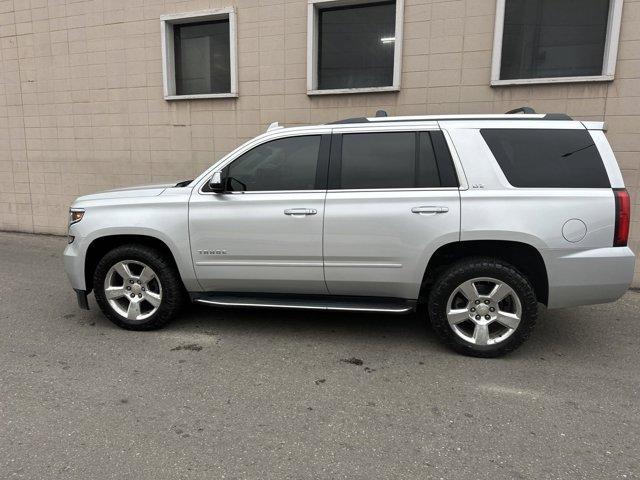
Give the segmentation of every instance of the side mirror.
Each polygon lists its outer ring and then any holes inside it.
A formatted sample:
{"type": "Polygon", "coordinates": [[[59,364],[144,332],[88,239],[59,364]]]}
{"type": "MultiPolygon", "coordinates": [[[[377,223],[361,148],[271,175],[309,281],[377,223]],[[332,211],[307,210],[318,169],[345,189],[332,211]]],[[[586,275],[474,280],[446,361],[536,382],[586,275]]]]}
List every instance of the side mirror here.
{"type": "Polygon", "coordinates": [[[222,172],[218,171],[213,173],[213,175],[209,181],[209,187],[210,191],[217,193],[221,193],[225,191],[225,187],[222,172]]]}

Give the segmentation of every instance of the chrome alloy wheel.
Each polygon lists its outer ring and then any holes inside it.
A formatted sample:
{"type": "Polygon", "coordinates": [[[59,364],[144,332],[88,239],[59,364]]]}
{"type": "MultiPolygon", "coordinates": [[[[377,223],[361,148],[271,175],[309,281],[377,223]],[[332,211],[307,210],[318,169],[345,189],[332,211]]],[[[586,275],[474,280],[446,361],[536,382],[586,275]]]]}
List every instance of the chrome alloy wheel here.
{"type": "Polygon", "coordinates": [[[495,345],[505,340],[514,333],[520,323],[522,316],[522,305],[518,296],[512,288],[504,282],[493,278],[482,277],[472,279],[463,283],[456,288],[448,299],[446,312],[448,323],[457,336],[470,343],[477,345],[495,345]]]}
{"type": "Polygon", "coordinates": [[[115,312],[131,321],[142,321],[153,315],[158,309],[162,300],[162,287],[159,279],[156,274],[148,265],[136,260],[125,260],[117,263],[110,268],[105,278],[104,285],[105,297],[111,307],[115,312]]]}

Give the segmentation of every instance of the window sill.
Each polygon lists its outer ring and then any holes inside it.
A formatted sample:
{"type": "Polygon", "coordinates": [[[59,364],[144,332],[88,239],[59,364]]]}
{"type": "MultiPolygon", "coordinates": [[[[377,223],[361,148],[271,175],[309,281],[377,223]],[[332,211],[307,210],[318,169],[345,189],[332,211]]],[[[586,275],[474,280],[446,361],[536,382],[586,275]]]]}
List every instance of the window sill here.
{"type": "Polygon", "coordinates": [[[522,85],[544,84],[565,83],[596,82],[606,82],[615,80],[613,75],[599,75],[597,76],[560,77],[543,78],[521,79],[497,80],[492,80],[490,84],[492,87],[499,86],[522,85]]]}
{"type": "Polygon", "coordinates": [[[387,86],[385,87],[374,87],[354,88],[338,89],[316,90],[307,90],[307,96],[326,95],[349,94],[368,93],[391,92],[396,92],[400,91],[400,86],[387,86]]]}
{"type": "Polygon", "coordinates": [[[172,95],[164,96],[165,101],[184,100],[210,99],[223,98],[238,98],[238,93],[217,93],[215,94],[203,94],[181,95],[172,95]]]}

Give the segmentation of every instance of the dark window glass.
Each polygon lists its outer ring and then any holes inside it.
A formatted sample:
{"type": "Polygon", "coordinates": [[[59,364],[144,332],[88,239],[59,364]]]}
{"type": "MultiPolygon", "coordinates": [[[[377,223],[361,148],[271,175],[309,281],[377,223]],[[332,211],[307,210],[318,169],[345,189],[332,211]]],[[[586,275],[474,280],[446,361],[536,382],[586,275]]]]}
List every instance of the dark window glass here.
{"type": "Polygon", "coordinates": [[[554,77],[602,75],[602,70],[610,0],[506,0],[500,79],[520,79],[554,77]]]}
{"type": "Polygon", "coordinates": [[[514,187],[531,188],[605,188],[610,187],[608,176],[598,151],[590,135],[586,130],[548,129],[482,129],[481,133],[508,180],[514,187]]]}
{"type": "Polygon", "coordinates": [[[258,146],[238,158],[227,168],[228,188],[233,191],[262,191],[285,190],[311,190],[315,189],[316,172],[321,136],[301,136],[274,140],[258,146]]]}
{"type": "Polygon", "coordinates": [[[444,186],[441,180],[442,176],[429,132],[392,132],[388,133],[371,133],[343,134],[340,167],[340,187],[344,189],[410,188],[435,188],[444,186]]]}
{"type": "Polygon", "coordinates": [[[425,188],[441,186],[436,158],[429,132],[420,133],[418,146],[419,154],[419,160],[416,166],[416,186],[425,187],[425,188]]]}
{"type": "Polygon", "coordinates": [[[319,10],[318,41],[318,89],[326,89],[393,86],[393,75],[395,36],[395,1],[365,5],[360,5],[319,10]]]}
{"type": "MultiPolygon", "coordinates": [[[[458,187],[459,185],[457,176],[451,155],[447,144],[443,134],[441,131],[432,131],[429,133],[433,148],[437,164],[438,174],[440,181],[440,187],[458,187]]],[[[423,133],[422,135],[427,135],[427,133],[423,133]]]]}
{"type": "Polygon", "coordinates": [[[176,78],[176,95],[222,93],[230,93],[230,55],[229,20],[224,20],[174,25],[175,76],[176,78]]]}
{"type": "Polygon", "coordinates": [[[399,133],[378,133],[344,134],[342,138],[341,177],[341,186],[345,189],[385,188],[412,188],[416,186],[416,166],[415,133],[411,132],[401,132],[399,133]]]}

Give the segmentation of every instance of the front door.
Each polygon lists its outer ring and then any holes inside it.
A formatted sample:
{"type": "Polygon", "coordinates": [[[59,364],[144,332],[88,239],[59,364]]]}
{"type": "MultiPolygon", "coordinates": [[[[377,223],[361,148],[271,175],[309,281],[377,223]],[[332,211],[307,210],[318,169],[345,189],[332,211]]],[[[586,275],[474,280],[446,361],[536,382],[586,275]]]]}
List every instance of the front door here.
{"type": "Polygon", "coordinates": [[[346,129],[333,137],[330,165],[329,184],[325,208],[324,244],[325,276],[329,292],[336,295],[362,295],[416,299],[428,260],[438,247],[459,240],[460,218],[460,198],[455,170],[442,132],[436,129],[432,131],[368,131],[351,133],[346,129]]]}
{"type": "Polygon", "coordinates": [[[204,291],[288,293],[327,294],[323,273],[322,248],[322,234],[326,181],[326,161],[323,156],[328,157],[329,135],[304,135],[274,139],[261,144],[242,154],[223,169],[228,191],[221,193],[206,192],[206,188],[194,193],[190,202],[189,221],[192,254],[197,277],[204,291]]]}

